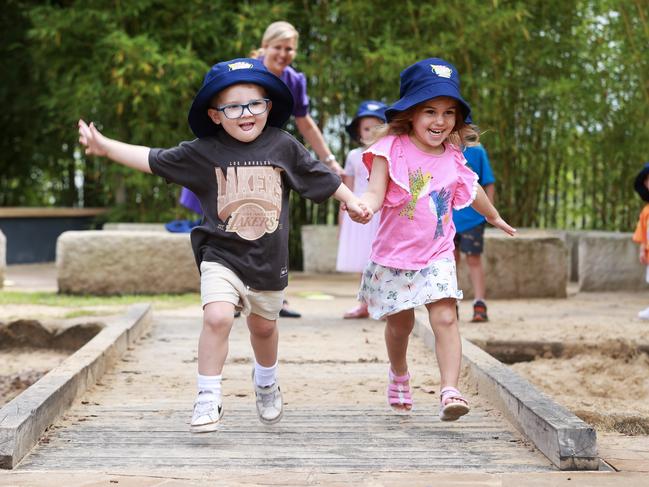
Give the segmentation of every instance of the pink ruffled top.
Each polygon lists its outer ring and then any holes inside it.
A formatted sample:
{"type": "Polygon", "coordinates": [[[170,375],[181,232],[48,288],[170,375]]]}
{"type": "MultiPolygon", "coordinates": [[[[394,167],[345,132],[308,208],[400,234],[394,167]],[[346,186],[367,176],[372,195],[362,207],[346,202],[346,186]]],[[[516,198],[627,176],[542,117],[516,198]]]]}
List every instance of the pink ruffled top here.
{"type": "Polygon", "coordinates": [[[435,155],[424,152],[417,148],[407,135],[396,136],[390,135],[379,140],[363,153],[363,162],[370,173],[375,155],[386,159],[388,163],[389,180],[382,208],[379,227],[372,249],[371,260],[386,267],[409,270],[419,270],[429,266],[433,261],[446,258],[453,259],[455,229],[452,217],[452,209],[461,209],[470,205],[477,195],[478,177],[468,166],[461,150],[452,144],[445,144],[443,154],[435,155]]]}

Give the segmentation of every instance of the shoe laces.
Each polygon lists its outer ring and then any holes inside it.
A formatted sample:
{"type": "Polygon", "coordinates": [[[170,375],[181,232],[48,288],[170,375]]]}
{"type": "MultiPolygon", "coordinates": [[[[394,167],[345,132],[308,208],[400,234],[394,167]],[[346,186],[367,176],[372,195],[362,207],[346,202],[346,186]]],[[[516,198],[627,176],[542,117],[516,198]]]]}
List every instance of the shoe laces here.
{"type": "Polygon", "coordinates": [[[204,400],[198,400],[195,405],[195,413],[201,416],[211,413],[213,409],[218,409],[218,402],[213,399],[206,399],[204,400]]]}
{"type": "Polygon", "coordinates": [[[277,388],[271,386],[268,391],[263,390],[266,388],[259,388],[261,389],[259,393],[263,407],[270,407],[274,406],[277,388]]]}

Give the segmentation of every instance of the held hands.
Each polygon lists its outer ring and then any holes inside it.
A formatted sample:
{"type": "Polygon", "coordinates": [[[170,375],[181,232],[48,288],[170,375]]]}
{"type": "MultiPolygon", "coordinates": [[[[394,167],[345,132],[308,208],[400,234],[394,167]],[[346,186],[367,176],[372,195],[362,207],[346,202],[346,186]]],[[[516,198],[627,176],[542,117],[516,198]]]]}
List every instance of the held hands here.
{"type": "Polygon", "coordinates": [[[85,147],[85,155],[107,156],[106,139],[98,130],[92,121],[88,126],[86,122],[80,119],[78,123],[79,137],[79,143],[85,147]]]}
{"type": "Polygon", "coordinates": [[[513,236],[516,234],[517,230],[512,227],[504,220],[498,215],[495,217],[487,218],[487,220],[490,224],[506,233],[511,236],[513,236]]]}
{"type": "Polygon", "coordinates": [[[359,223],[366,224],[372,219],[373,215],[372,211],[363,201],[359,199],[355,199],[355,200],[344,203],[341,206],[342,209],[347,211],[351,219],[355,222],[359,223]]]}

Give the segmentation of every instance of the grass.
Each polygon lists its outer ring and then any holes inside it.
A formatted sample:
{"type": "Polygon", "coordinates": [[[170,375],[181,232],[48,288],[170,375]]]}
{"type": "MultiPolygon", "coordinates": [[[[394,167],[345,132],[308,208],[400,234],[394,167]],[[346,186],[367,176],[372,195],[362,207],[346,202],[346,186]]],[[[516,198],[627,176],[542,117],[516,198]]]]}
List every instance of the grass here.
{"type": "Polygon", "coordinates": [[[123,306],[143,302],[148,302],[160,309],[164,309],[196,305],[200,307],[200,297],[197,293],[175,294],[141,295],[104,296],[82,295],[66,295],[53,292],[32,292],[10,291],[0,291],[0,305],[35,305],[76,308],[102,306],[123,306]]]}

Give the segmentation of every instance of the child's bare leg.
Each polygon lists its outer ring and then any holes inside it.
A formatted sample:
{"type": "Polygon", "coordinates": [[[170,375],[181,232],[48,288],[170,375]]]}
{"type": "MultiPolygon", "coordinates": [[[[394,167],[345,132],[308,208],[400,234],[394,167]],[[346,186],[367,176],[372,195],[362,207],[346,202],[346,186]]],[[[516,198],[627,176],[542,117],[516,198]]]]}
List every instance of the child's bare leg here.
{"type": "Polygon", "coordinates": [[[250,333],[250,339],[257,363],[265,367],[272,367],[277,363],[278,349],[278,330],[276,320],[268,320],[259,315],[253,313],[248,316],[247,322],[250,333]]]}
{"type": "Polygon", "coordinates": [[[466,260],[474,293],[474,298],[477,300],[484,300],[486,291],[485,276],[482,263],[481,254],[467,254],[466,260]]]}
{"type": "Polygon", "coordinates": [[[229,336],[234,320],[234,305],[227,302],[213,302],[205,305],[203,315],[203,327],[199,338],[198,351],[198,372],[200,375],[211,376],[221,375],[222,371],[229,349],[229,336]]]}
{"type": "Polygon", "coordinates": [[[259,315],[252,313],[247,320],[251,342],[255,356],[254,375],[253,375],[255,387],[256,405],[258,416],[261,422],[265,424],[274,424],[281,419],[283,412],[283,401],[276,374],[278,350],[278,330],[276,320],[269,320],[259,315]]]}
{"type": "Polygon", "coordinates": [[[384,335],[385,335],[386,346],[389,359],[393,373],[398,376],[403,376],[408,372],[407,359],[407,351],[410,334],[414,326],[414,309],[408,309],[387,317],[384,335]]]}
{"type": "Polygon", "coordinates": [[[460,335],[456,317],[455,299],[446,298],[426,305],[429,313],[429,320],[435,336],[435,350],[441,377],[441,388],[448,386],[457,387],[460,373],[462,352],[460,335]]]}

